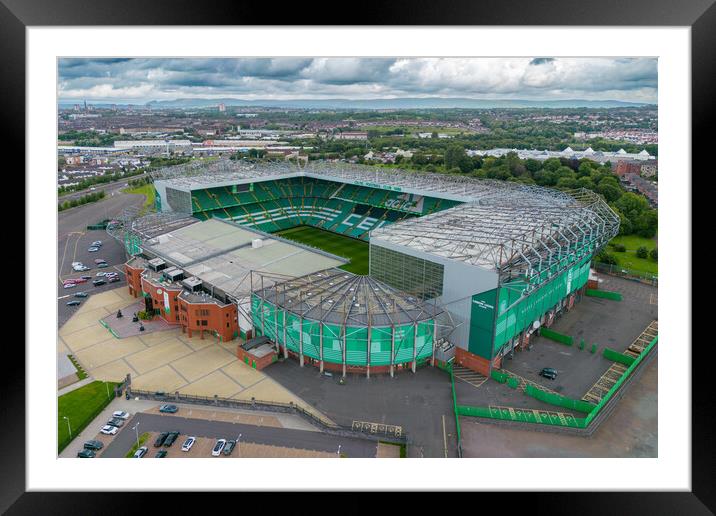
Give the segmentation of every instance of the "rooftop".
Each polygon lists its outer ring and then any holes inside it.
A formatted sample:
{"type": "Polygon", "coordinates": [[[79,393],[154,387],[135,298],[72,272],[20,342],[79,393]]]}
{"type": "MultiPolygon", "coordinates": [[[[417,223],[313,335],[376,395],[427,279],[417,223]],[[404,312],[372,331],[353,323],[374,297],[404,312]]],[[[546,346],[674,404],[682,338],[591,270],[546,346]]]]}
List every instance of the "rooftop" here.
{"type": "Polygon", "coordinates": [[[584,189],[567,192],[526,187],[508,194],[486,197],[478,202],[468,203],[423,217],[409,219],[371,231],[371,243],[383,241],[408,247],[427,253],[495,271],[508,278],[524,275],[531,277],[561,261],[567,255],[594,251],[608,242],[618,232],[619,218],[597,194],[584,189]]]}
{"type": "Polygon", "coordinates": [[[416,298],[392,288],[368,276],[360,276],[337,269],[327,269],[283,282],[255,291],[258,296],[304,318],[337,324],[381,327],[397,324],[408,324],[431,319],[443,312],[442,308],[421,301],[416,298]]]}
{"type": "Polygon", "coordinates": [[[196,276],[211,286],[233,296],[246,296],[252,289],[252,272],[260,272],[281,275],[285,278],[302,275],[346,263],[345,259],[258,231],[219,219],[212,219],[180,228],[145,241],[143,245],[147,252],[183,269],[187,276],[196,276]]]}

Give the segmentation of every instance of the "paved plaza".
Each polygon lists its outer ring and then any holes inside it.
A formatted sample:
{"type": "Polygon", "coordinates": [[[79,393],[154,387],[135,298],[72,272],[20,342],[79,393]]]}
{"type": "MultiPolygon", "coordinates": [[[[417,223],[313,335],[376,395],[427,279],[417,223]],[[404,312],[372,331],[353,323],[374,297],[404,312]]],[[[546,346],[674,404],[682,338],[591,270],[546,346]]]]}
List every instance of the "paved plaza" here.
{"type": "Polygon", "coordinates": [[[132,387],[141,390],[172,392],[210,397],[215,396],[247,400],[253,399],[267,401],[292,402],[326,419],[324,415],[275,381],[237,359],[236,348],[242,341],[238,339],[224,344],[211,336],[203,339],[197,336],[190,338],[178,327],[120,338],[116,337],[99,321],[106,317],[113,317],[120,308],[131,322],[131,307],[138,302],[123,287],[92,295],[59,330],[57,354],[73,354],[93,379],[109,381],[122,381],[128,373],[132,375],[132,387]]]}

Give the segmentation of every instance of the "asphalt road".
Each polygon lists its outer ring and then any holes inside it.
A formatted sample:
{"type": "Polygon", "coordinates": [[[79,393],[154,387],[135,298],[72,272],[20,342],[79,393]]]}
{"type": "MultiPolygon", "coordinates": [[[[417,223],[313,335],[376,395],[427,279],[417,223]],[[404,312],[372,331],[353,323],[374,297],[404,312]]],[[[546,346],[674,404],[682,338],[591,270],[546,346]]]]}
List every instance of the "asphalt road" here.
{"type": "MultiPolygon", "coordinates": [[[[124,283],[123,265],[126,259],[123,246],[111,237],[103,230],[86,231],[86,226],[108,218],[117,217],[127,206],[142,206],[145,196],[137,194],[125,194],[117,191],[100,201],[58,212],[58,253],[57,258],[58,270],[58,326],[62,326],[71,316],[77,308],[65,306],[67,301],[74,299],[73,295],[77,292],[85,291],[89,294],[96,293],[115,288],[124,283]],[[61,280],[88,275],[96,277],[96,273],[101,271],[114,271],[120,273],[121,282],[96,287],[92,285],[91,280],[74,288],[64,289],[61,280]],[[92,269],[84,272],[73,272],[71,264],[78,260],[92,269]],[[99,252],[91,253],[86,250],[94,240],[101,240],[103,245],[99,252]],[[93,260],[98,258],[102,258],[109,264],[109,268],[97,269],[93,260]]],[[[124,187],[122,182],[118,187],[124,187]]]]}
{"type": "Polygon", "coordinates": [[[127,185],[128,181],[139,179],[146,177],[146,173],[141,175],[132,176],[122,180],[110,183],[96,185],[87,189],[66,194],[58,198],[59,203],[63,202],[66,200],[70,201],[81,197],[90,193],[95,193],[103,190],[107,196],[110,196],[112,192],[118,192],[127,185]]]}
{"type": "MultiPolygon", "coordinates": [[[[182,436],[190,435],[199,437],[235,439],[241,433],[241,442],[307,449],[328,452],[337,452],[340,444],[342,452],[349,458],[375,458],[377,451],[377,443],[372,441],[334,436],[319,432],[259,426],[219,421],[212,421],[154,414],[138,413],[132,418],[131,423],[123,426],[101,456],[103,458],[123,458],[136,441],[136,432],[131,428],[139,422],[139,433],[148,432],[180,431],[182,436]]],[[[172,446],[180,446],[184,439],[180,437],[172,446]]]]}

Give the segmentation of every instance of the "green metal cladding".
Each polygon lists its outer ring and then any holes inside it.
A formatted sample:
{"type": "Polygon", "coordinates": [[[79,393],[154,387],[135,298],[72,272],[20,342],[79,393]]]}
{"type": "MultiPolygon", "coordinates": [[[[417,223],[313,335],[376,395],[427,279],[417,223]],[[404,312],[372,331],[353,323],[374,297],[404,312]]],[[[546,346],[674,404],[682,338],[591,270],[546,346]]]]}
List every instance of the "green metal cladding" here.
{"type": "Polygon", "coordinates": [[[501,347],[554,307],[564,298],[587,283],[592,257],[585,257],[550,281],[527,296],[522,297],[526,284],[520,280],[514,280],[498,288],[472,296],[472,303],[468,351],[488,359],[492,358],[501,347]]]}
{"type": "Polygon", "coordinates": [[[257,335],[264,335],[295,353],[300,354],[302,350],[304,356],[320,360],[322,351],[323,361],[342,365],[345,345],[345,364],[351,366],[365,366],[369,365],[376,366],[389,366],[391,362],[391,349],[394,345],[393,364],[413,362],[414,357],[418,360],[432,357],[434,336],[434,319],[429,319],[413,324],[398,325],[394,327],[370,327],[370,339],[368,339],[368,326],[346,326],[324,323],[317,320],[302,319],[293,313],[275,307],[271,302],[263,301],[255,293],[252,297],[252,321],[257,335]]]}

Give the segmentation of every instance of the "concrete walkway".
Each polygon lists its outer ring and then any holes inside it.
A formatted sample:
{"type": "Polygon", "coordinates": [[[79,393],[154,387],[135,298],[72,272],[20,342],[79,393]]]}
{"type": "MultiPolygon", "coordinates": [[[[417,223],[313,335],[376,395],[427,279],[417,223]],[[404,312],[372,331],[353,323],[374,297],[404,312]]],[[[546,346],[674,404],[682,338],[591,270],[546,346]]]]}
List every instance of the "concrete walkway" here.
{"type": "Polygon", "coordinates": [[[84,379],[67,386],[62,389],[58,390],[57,395],[58,397],[62,395],[73,391],[77,389],[95,381],[95,379],[91,377],[88,377],[84,379]]]}

